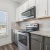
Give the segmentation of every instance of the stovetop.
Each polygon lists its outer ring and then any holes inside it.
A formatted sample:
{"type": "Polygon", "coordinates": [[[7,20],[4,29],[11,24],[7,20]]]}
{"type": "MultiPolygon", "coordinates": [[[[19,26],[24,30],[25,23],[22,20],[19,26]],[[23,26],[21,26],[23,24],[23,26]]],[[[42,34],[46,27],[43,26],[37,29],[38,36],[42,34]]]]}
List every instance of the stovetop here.
{"type": "Polygon", "coordinates": [[[29,33],[33,31],[31,30],[26,30],[22,29],[24,30],[19,30],[19,32],[25,33],[29,33]]]}

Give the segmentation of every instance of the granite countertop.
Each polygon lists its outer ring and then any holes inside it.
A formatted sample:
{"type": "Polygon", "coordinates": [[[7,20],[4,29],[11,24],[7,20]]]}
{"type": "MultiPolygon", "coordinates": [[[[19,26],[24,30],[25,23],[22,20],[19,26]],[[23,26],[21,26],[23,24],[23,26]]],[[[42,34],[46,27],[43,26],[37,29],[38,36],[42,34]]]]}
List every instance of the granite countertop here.
{"type": "Polygon", "coordinates": [[[35,32],[30,32],[30,33],[39,35],[43,36],[50,37],[50,31],[33,31],[35,32]]]}

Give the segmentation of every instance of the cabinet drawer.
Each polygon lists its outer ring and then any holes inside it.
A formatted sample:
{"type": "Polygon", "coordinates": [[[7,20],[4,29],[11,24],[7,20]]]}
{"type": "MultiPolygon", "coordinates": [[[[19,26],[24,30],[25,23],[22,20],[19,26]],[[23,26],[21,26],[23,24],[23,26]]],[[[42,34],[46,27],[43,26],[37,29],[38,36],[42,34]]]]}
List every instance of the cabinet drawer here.
{"type": "Polygon", "coordinates": [[[42,42],[43,40],[43,36],[35,35],[36,34],[31,34],[31,38],[42,42]]]}
{"type": "Polygon", "coordinates": [[[45,42],[46,44],[50,44],[50,37],[45,37],[45,42]]]}

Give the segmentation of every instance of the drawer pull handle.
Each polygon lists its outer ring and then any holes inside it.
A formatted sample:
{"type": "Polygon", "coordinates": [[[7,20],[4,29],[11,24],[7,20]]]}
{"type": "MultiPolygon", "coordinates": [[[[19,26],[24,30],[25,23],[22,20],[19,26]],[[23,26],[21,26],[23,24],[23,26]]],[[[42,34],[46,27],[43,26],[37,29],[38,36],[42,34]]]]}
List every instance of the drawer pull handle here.
{"type": "Polygon", "coordinates": [[[40,42],[40,50],[41,50],[42,44],[40,42]]]}

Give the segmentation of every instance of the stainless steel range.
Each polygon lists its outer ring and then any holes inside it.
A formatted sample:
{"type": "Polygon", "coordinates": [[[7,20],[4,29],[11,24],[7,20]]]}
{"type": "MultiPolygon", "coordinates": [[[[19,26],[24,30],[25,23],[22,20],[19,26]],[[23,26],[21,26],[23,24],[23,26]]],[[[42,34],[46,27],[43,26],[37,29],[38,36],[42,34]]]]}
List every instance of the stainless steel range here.
{"type": "Polygon", "coordinates": [[[29,49],[29,44],[30,38],[29,40],[30,35],[31,34],[29,34],[25,32],[26,33],[22,32],[24,33],[19,33],[18,38],[18,46],[19,50],[29,50],[30,48],[29,49]]]}
{"type": "Polygon", "coordinates": [[[37,24],[31,25],[30,24],[26,25],[26,30],[20,30],[18,36],[18,49],[21,50],[31,50],[31,38],[30,40],[31,35],[30,32],[33,31],[38,31],[39,29],[39,24],[35,23],[37,24]]]}

